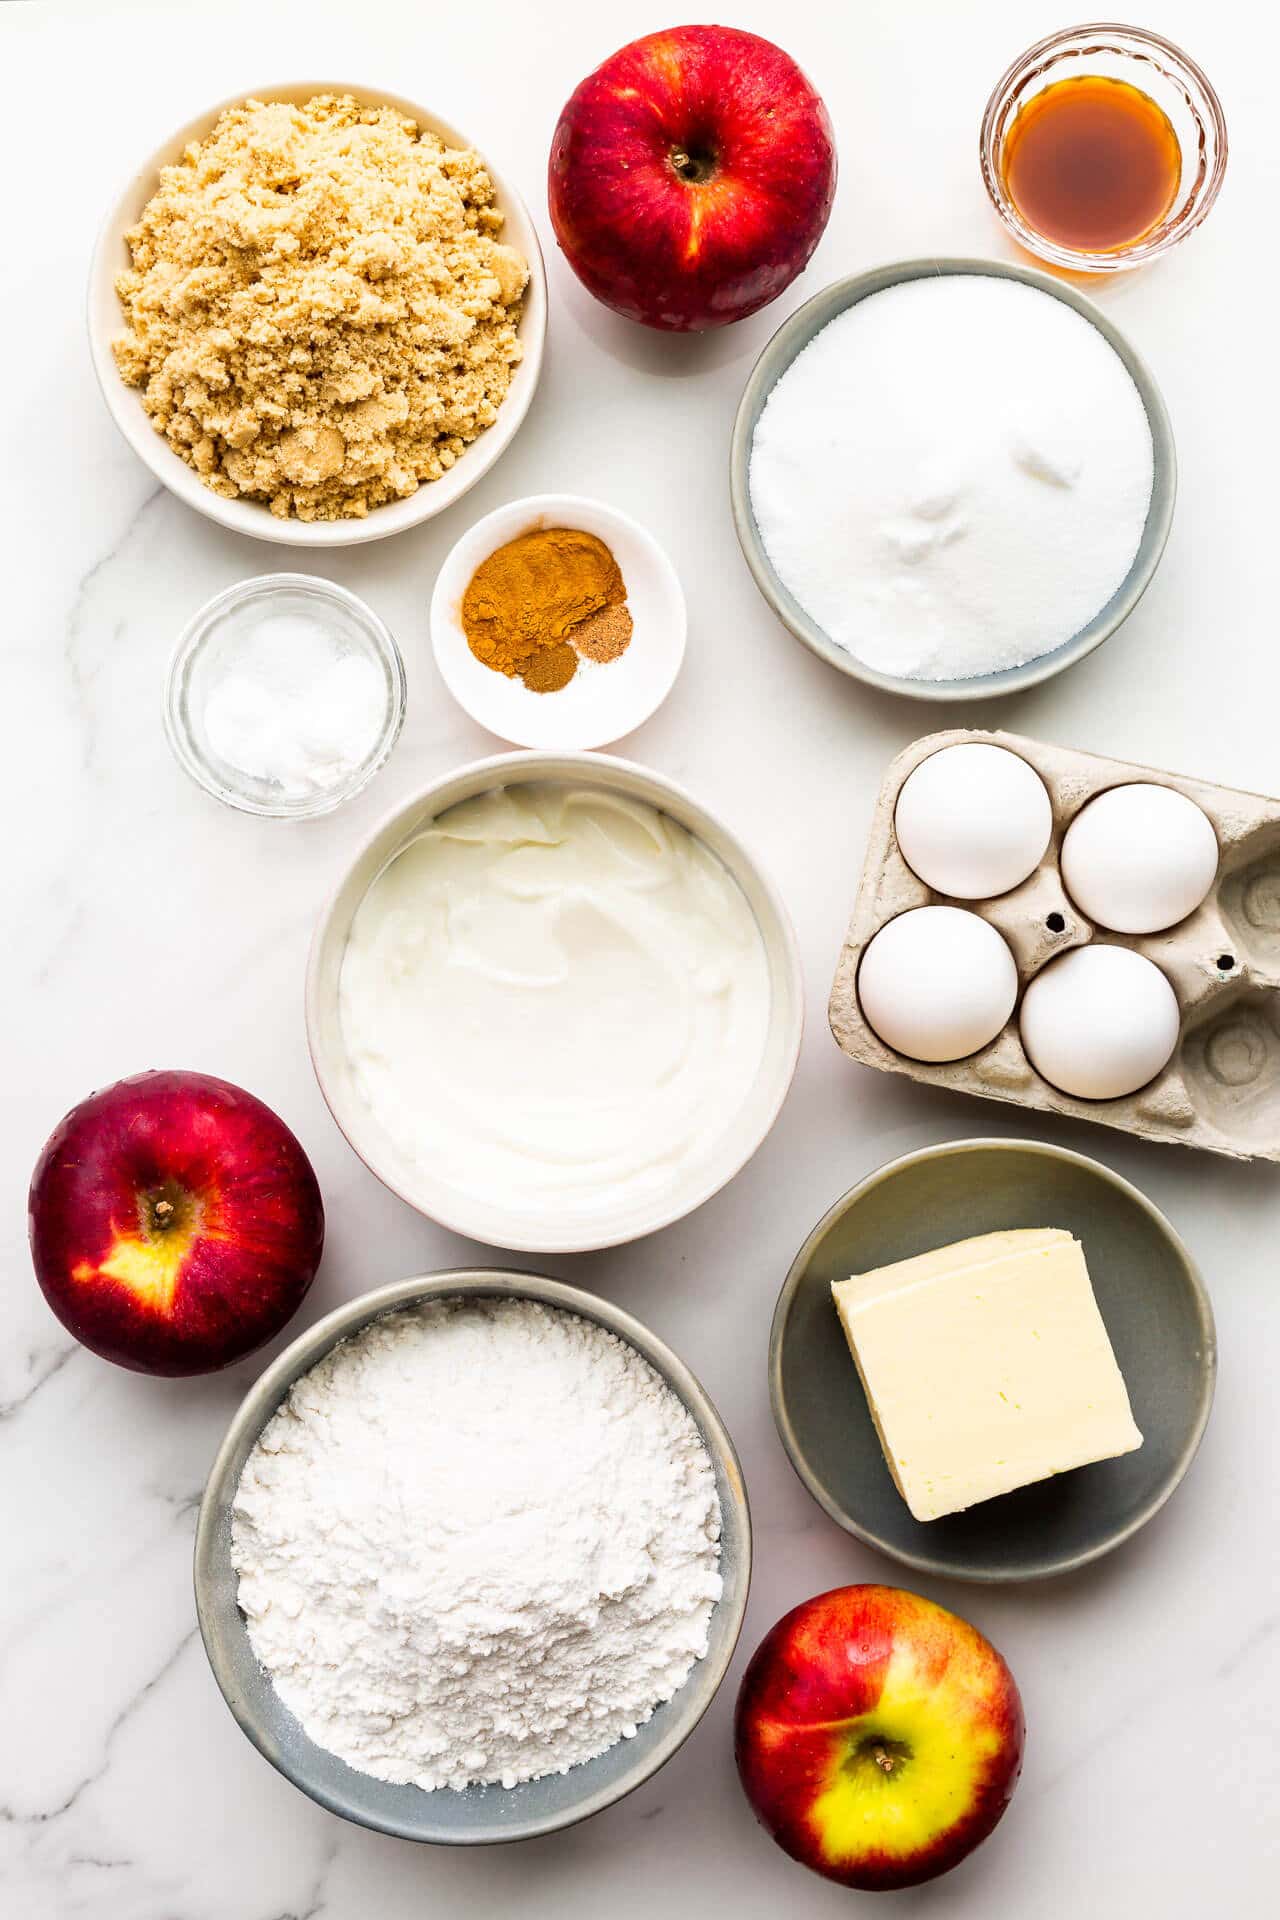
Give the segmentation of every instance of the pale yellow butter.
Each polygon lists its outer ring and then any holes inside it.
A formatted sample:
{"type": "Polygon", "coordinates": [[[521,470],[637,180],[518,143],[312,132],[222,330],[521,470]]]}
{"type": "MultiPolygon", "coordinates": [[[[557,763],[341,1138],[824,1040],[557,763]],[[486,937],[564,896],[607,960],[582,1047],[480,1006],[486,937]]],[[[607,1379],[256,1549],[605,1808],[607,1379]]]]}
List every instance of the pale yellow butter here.
{"type": "Polygon", "coordinates": [[[1067,1230],[1049,1228],[992,1232],[831,1284],[833,1296],[893,1478],[916,1520],[932,1520],[1058,1473],[1135,1450],[1143,1443],[1093,1292],[1082,1248],[1067,1230]]]}

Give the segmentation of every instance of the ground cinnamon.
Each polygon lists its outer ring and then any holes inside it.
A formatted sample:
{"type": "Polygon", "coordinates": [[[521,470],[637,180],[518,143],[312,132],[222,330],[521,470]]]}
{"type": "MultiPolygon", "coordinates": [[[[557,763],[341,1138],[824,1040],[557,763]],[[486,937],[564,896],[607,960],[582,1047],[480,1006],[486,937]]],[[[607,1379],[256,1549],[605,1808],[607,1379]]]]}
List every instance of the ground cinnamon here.
{"type": "Polygon", "coordinates": [[[615,558],[602,540],[580,529],[539,527],[499,547],[476,570],[462,599],[461,622],[471,651],[483,664],[510,677],[520,677],[532,691],[555,691],[568,683],[577,669],[578,655],[571,643],[581,625],[613,609],[625,609],[626,588],[615,558]]]}

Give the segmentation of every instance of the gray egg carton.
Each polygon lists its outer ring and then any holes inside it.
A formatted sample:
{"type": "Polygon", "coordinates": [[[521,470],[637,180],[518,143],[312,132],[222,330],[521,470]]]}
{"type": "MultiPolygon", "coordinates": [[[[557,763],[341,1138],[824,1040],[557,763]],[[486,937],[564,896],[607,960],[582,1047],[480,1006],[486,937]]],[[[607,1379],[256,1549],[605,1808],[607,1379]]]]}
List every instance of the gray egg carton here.
{"type": "Polygon", "coordinates": [[[1280,801],[1006,733],[953,729],[919,738],[892,761],[878,798],[859,890],[835,975],[829,1006],[831,1030],[844,1053],[866,1065],[932,1085],[1116,1127],[1149,1140],[1193,1146],[1240,1159],[1280,1160],[1280,801]],[[956,1062],[928,1065],[888,1049],[862,1018],[856,983],[861,954],[879,928],[903,911],[930,904],[955,904],[976,912],[1005,936],[1017,963],[1020,991],[1055,956],[1096,939],[1137,950],[1160,967],[1176,990],[1181,1014],[1180,1042],[1164,1072],[1136,1094],[1107,1101],[1086,1101],[1062,1094],[1037,1074],[1021,1045],[1017,1008],[1000,1035],[983,1051],[956,1062]],[[1020,887],[988,901],[953,901],[925,885],[908,867],[895,839],[894,816],[898,793],[911,770],[939,749],[962,741],[1001,744],[1027,760],[1043,778],[1052,800],[1054,829],[1043,863],[1020,887]],[[1212,821],[1221,848],[1217,878],[1203,905],[1174,928],[1150,936],[1129,936],[1094,927],[1074,905],[1063,883],[1058,861],[1064,832],[1083,805],[1106,788],[1145,780],[1177,789],[1199,805],[1212,821]]]}

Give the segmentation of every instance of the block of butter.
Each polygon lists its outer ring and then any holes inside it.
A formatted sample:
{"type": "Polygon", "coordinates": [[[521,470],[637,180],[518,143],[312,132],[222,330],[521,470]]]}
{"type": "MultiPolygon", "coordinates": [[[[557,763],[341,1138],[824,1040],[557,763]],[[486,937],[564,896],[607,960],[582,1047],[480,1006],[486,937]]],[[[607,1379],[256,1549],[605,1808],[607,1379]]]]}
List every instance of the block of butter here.
{"type": "Polygon", "coordinates": [[[1130,1452],[1142,1445],[1123,1380],[1095,1300],[1082,1248],[1068,1231],[1053,1228],[999,1230],[833,1283],[832,1292],[891,1474],[915,1519],[926,1522],[1063,1471],[1130,1452]]]}

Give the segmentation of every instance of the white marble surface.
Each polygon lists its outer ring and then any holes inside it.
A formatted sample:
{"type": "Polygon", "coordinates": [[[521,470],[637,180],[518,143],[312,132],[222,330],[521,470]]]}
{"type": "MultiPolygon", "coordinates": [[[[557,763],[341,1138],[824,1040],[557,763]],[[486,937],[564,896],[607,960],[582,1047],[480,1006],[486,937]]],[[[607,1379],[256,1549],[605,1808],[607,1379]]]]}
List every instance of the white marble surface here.
{"type": "MultiPolygon", "coordinates": [[[[730,16],[782,40],[808,67],[833,109],[842,160],[836,215],[809,271],[772,310],[726,333],[683,343],[646,335],[595,309],[552,253],[550,356],[532,416],[507,457],[438,524],[316,565],[369,598],[398,631],[411,675],[410,719],[394,760],[353,809],[309,828],[252,822],[206,801],[171,763],[158,720],[163,669],[179,626],[203,598],[242,575],[290,565],[290,552],[223,534],[158,490],[113,431],[92,382],[81,323],[86,259],[105,196],[164,132],[225,92],[295,76],[371,78],[432,100],[507,162],[549,240],[541,178],[555,112],[587,67],[676,8],[486,0],[473,11],[416,4],[138,4],[0,7],[4,218],[5,842],[5,1337],[0,1346],[0,1910],[23,1920],[355,1920],[521,1913],[531,1918],[848,1911],[848,1897],[789,1863],[752,1823],[737,1786],[728,1742],[733,1686],[745,1653],[784,1608],[830,1584],[896,1573],[829,1523],[794,1479],[772,1431],[763,1370],[770,1309],[789,1260],[816,1217],[858,1176],[906,1147],[976,1132],[1036,1133],[1096,1153],[1165,1207],[1202,1262],[1219,1317],[1219,1400],[1201,1456],[1177,1498],[1132,1546],[1086,1574],[1044,1588],[998,1593],[918,1583],[989,1630],[1020,1677],[1031,1726],[1024,1781],[999,1836],[946,1882],[898,1899],[895,1915],[1261,1917],[1275,1897],[1280,1682],[1275,1381],[1280,1369],[1276,1169],[1235,1166],[931,1093],[845,1063],[825,1031],[825,997],[883,764],[935,717],[843,681],[792,643],[759,602],[731,534],[725,474],[731,412],[755,353],[784,314],[835,275],[915,252],[1006,253],[976,171],[976,125],[988,88],[1010,57],[1065,10],[1037,5],[739,0],[730,16]],[[743,1652],[700,1732],[662,1774],[614,1811],[552,1840],[479,1854],[420,1850],[346,1827],[299,1796],[252,1751],[221,1704],[194,1631],[189,1567],[194,1508],[218,1437],[259,1362],[181,1385],[129,1376],[72,1347],[30,1278],[21,1203],[29,1168],[52,1122],[90,1088],[152,1064],[207,1068],[251,1087],[290,1120],[315,1160],[329,1206],[329,1248],[305,1317],[383,1280],[488,1256],[410,1213],[357,1164],[325,1113],[306,1058],[300,1002],[305,945],[322,895],[374,818],[425,779],[495,745],[450,704],[431,661],[425,616],[436,565],[468,519],[520,493],[560,487],[600,493],[645,521],[669,547],[688,589],[692,636],[683,677],[665,710],[623,746],[721,808],[777,875],[795,917],[806,965],[810,1024],[792,1098],[752,1168],[685,1224],[628,1250],[547,1264],[625,1304],[673,1342],[705,1381],[742,1449],[758,1529],[756,1575],[743,1652]]],[[[1221,205],[1203,232],[1160,268],[1101,289],[1164,386],[1181,454],[1181,497],[1163,570],[1126,631],[1065,678],[1018,700],[960,715],[1272,792],[1277,789],[1275,211],[1280,192],[1273,94],[1280,35],[1262,9],[1171,0],[1147,15],[1200,58],[1224,92],[1234,155],[1221,205]]]]}

